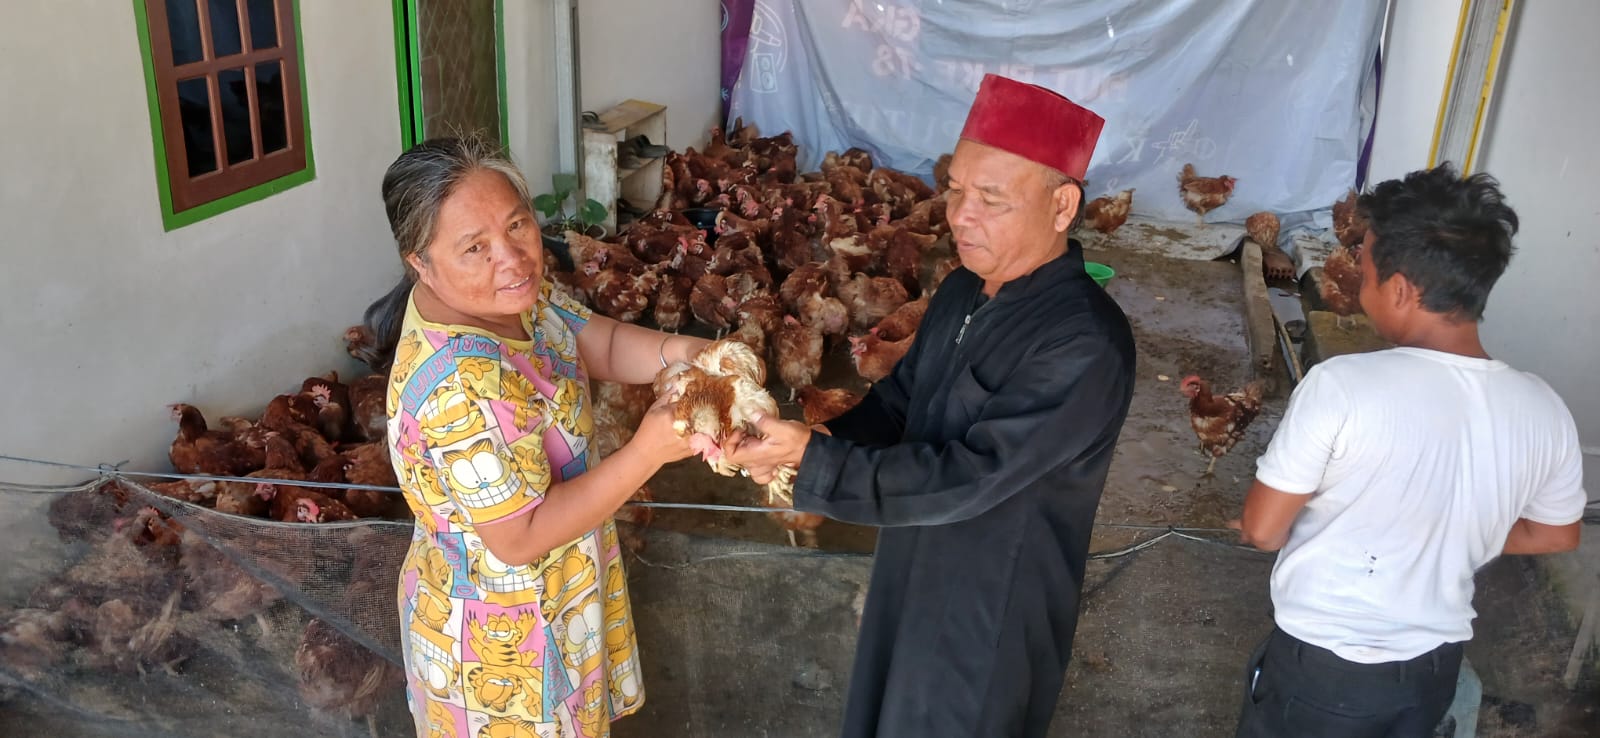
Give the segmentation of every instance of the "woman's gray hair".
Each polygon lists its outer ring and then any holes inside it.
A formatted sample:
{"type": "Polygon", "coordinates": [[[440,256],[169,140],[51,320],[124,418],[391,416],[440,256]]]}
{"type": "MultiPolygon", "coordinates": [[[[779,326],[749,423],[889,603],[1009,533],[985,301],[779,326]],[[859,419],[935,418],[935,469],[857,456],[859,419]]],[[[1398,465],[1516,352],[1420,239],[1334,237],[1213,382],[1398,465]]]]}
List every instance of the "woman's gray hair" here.
{"type": "Polygon", "coordinates": [[[498,146],[479,135],[430,139],[416,145],[396,159],[386,171],[382,184],[382,195],[388,220],[405,272],[395,288],[367,308],[363,320],[375,344],[363,350],[363,357],[375,371],[386,372],[392,362],[406,308],[416,275],[406,258],[414,254],[426,262],[426,248],[434,239],[438,218],[442,206],[468,176],[479,171],[491,171],[501,174],[516,191],[523,202],[531,204],[529,187],[523,174],[498,146]]]}
{"type": "Polygon", "coordinates": [[[383,179],[382,192],[387,216],[402,260],[414,254],[426,259],[425,249],[433,239],[439,212],[446,200],[470,174],[483,170],[493,171],[503,175],[524,202],[530,202],[530,191],[525,177],[496,145],[478,135],[458,138],[436,138],[422,142],[403,154],[388,168],[383,179]]]}

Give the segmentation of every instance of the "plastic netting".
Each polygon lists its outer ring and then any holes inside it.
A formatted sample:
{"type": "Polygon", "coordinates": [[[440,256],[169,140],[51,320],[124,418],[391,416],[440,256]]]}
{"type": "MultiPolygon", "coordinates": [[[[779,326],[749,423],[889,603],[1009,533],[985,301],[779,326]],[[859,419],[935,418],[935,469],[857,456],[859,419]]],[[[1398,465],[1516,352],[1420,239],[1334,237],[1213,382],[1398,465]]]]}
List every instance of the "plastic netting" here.
{"type": "Polygon", "coordinates": [[[42,531],[28,546],[7,556],[13,563],[0,618],[0,696],[6,698],[0,732],[9,735],[267,735],[296,733],[334,736],[403,735],[412,731],[403,696],[394,583],[411,535],[411,524],[382,521],[314,525],[281,523],[229,515],[164,497],[129,479],[107,480],[93,487],[55,494],[7,493],[6,506],[23,512],[21,526],[42,531]]]}
{"type": "MultiPolygon", "coordinates": [[[[408,736],[414,733],[404,697],[395,586],[412,531],[410,523],[371,520],[332,524],[285,523],[235,516],[175,500],[119,474],[83,488],[59,493],[0,491],[13,531],[0,530],[0,548],[12,565],[0,575],[0,736],[408,736]],[[3,535],[28,530],[25,539],[3,535]]],[[[655,530],[645,531],[642,553],[627,564],[647,673],[647,713],[614,723],[615,736],[737,736],[771,734],[773,717],[803,708],[804,716],[785,717],[785,735],[825,735],[837,729],[871,557],[655,530]]]]}
{"type": "MultiPolygon", "coordinates": [[[[289,524],[223,514],[163,497],[134,481],[112,479],[65,493],[0,491],[8,512],[0,528],[0,730],[0,736],[414,736],[404,700],[395,583],[412,531],[408,522],[289,524]]],[[[844,707],[871,556],[672,531],[691,511],[663,511],[627,565],[645,676],[646,709],[611,725],[615,738],[782,736],[812,738],[836,735],[844,707]]],[[[1223,735],[1231,733],[1240,664],[1270,621],[1266,584],[1272,557],[1239,550],[1213,534],[1106,522],[1095,538],[1074,657],[1051,735],[1223,735]]],[[[536,732],[504,734],[477,726],[457,738],[549,738],[536,732]]]]}

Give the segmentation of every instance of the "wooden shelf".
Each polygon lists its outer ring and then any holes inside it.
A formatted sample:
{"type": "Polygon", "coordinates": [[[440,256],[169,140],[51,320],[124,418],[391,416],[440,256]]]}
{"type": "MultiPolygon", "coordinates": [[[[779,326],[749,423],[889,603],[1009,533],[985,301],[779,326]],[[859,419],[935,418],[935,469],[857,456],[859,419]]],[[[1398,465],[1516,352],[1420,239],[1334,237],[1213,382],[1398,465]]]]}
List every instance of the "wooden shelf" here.
{"type": "Polygon", "coordinates": [[[617,169],[617,176],[619,180],[625,180],[636,174],[649,168],[649,162],[631,167],[624,167],[619,165],[617,169]]]}
{"type": "Polygon", "coordinates": [[[615,134],[624,132],[639,125],[651,117],[665,112],[666,106],[639,100],[629,99],[608,110],[599,116],[601,128],[589,129],[597,132],[615,134]]]}
{"type": "Polygon", "coordinates": [[[641,209],[653,209],[661,191],[661,179],[664,162],[662,158],[643,159],[633,166],[623,167],[618,165],[618,147],[621,142],[643,135],[653,144],[666,145],[665,106],[645,101],[630,99],[600,114],[600,127],[583,128],[583,184],[586,196],[602,203],[607,208],[607,216],[601,224],[609,235],[617,230],[616,201],[620,198],[641,209]]]}

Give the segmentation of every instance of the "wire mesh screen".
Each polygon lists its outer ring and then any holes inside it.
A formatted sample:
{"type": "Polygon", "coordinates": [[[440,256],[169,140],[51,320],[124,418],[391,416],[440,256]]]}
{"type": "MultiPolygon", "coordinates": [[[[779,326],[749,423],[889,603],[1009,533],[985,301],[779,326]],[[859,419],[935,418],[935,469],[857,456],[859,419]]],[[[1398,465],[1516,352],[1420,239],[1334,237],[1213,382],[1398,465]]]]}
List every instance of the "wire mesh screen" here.
{"type": "Polygon", "coordinates": [[[92,487],[54,495],[6,493],[5,505],[26,512],[21,525],[48,532],[7,557],[17,571],[8,579],[0,621],[0,692],[5,701],[0,735],[303,735],[354,736],[410,734],[411,727],[403,696],[394,590],[397,572],[410,538],[410,525],[385,521],[328,525],[288,524],[230,516],[163,497],[132,481],[109,481],[92,487]]]}
{"type": "MultiPolygon", "coordinates": [[[[0,492],[17,528],[36,531],[30,539],[0,541],[11,568],[0,580],[0,735],[149,736],[402,736],[414,734],[404,698],[395,582],[411,536],[410,524],[381,521],[329,524],[284,523],[229,515],[162,496],[137,482],[121,478],[65,493],[0,492]]],[[[627,562],[646,675],[647,712],[613,724],[614,736],[716,736],[773,735],[775,715],[785,715],[782,735],[828,735],[838,728],[870,562],[868,557],[649,529],[640,558],[627,562]]]]}

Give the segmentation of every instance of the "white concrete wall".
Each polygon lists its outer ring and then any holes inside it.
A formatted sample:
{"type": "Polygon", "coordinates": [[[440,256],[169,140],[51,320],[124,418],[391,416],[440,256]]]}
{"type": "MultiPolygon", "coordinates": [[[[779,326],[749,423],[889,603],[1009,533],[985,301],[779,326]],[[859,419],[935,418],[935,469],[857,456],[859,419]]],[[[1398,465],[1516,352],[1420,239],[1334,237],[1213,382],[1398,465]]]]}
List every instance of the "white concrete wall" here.
{"type": "Polygon", "coordinates": [[[1427,165],[1460,12],[1460,0],[1394,0],[1384,47],[1383,83],[1367,181],[1371,183],[1392,179],[1427,165]]]}
{"type": "MultiPolygon", "coordinates": [[[[1584,31],[1600,26],[1600,5],[1586,0],[1542,0],[1519,3],[1506,49],[1494,108],[1485,128],[1477,169],[1496,175],[1522,220],[1516,257],[1491,298],[1483,333],[1492,353],[1549,381],[1571,407],[1586,447],[1600,446],[1600,393],[1593,389],[1592,367],[1600,366],[1600,308],[1592,297],[1592,281],[1600,278],[1600,211],[1593,205],[1600,193],[1591,172],[1600,171],[1600,154],[1590,144],[1590,123],[1600,112],[1600,99],[1584,92],[1593,88],[1591,69],[1600,63],[1600,50],[1584,31]]],[[[1427,165],[1460,9],[1459,0],[1396,0],[1386,42],[1386,66],[1369,182],[1393,178],[1427,165]]],[[[1586,479],[1592,497],[1600,497],[1600,458],[1586,458],[1586,479]]]]}
{"type": "Polygon", "coordinates": [[[504,2],[508,147],[536,193],[546,191],[558,157],[556,89],[554,67],[559,61],[552,43],[554,24],[550,0],[535,2],[504,2]]]}
{"type": "MultiPolygon", "coordinates": [[[[1589,0],[1540,0],[1522,3],[1511,35],[1494,110],[1484,139],[1482,169],[1498,177],[1521,222],[1517,253],[1491,299],[1484,329],[1489,350],[1515,365],[1543,376],[1565,399],[1575,417],[1585,446],[1600,447],[1600,391],[1596,385],[1596,368],[1600,366],[1600,302],[1595,299],[1595,282],[1600,279],[1600,198],[1600,151],[1593,146],[1594,121],[1600,118],[1600,98],[1594,95],[1593,69],[1600,68],[1600,45],[1595,45],[1592,30],[1600,27],[1600,4],[1589,0]]],[[[1600,458],[1590,456],[1586,465],[1586,482],[1591,498],[1600,498],[1600,458]]]]}
{"type": "MultiPolygon", "coordinates": [[[[0,377],[7,385],[6,421],[0,424],[0,453],[86,463],[131,460],[133,468],[162,468],[174,429],[165,406],[183,400],[213,415],[257,411],[273,394],[295,388],[307,374],[355,368],[343,350],[341,334],[401,273],[378,194],[383,170],[400,150],[391,10],[388,0],[301,2],[305,77],[316,168],[315,181],[173,232],[162,231],[145,89],[131,3],[95,0],[12,3],[0,28],[0,96],[4,135],[0,137],[0,222],[7,224],[0,242],[0,377]]],[[[16,464],[0,463],[0,481],[59,479],[16,464]]]]}
{"type": "Polygon", "coordinates": [[[579,4],[581,90],[583,109],[601,111],[631,97],[667,105],[668,145],[677,150],[704,144],[709,130],[720,119],[720,3],[716,0],[582,0],[579,4]]]}

